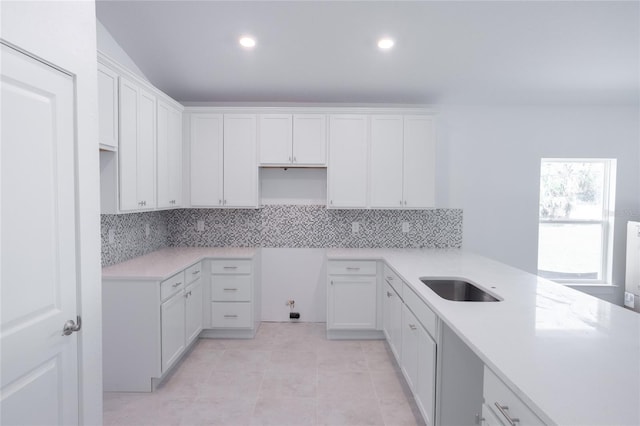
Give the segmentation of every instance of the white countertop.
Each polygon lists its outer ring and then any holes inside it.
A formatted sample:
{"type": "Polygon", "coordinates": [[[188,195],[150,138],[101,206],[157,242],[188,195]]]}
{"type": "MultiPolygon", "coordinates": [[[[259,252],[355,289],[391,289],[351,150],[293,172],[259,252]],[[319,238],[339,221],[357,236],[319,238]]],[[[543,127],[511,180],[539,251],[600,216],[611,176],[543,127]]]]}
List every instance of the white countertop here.
{"type": "Polygon", "coordinates": [[[327,259],[382,259],[406,281],[426,303],[505,383],[547,423],[562,425],[640,425],[640,315],[580,292],[497,262],[459,250],[344,249],[327,249],[327,259]],[[464,278],[504,300],[491,303],[456,302],[442,299],[418,279],[425,276],[464,278]]]}
{"type": "Polygon", "coordinates": [[[189,266],[205,258],[222,258],[226,259],[241,258],[253,258],[259,249],[253,248],[227,248],[205,247],[171,247],[158,250],[143,256],[137,257],[121,263],[102,268],[102,280],[164,280],[179,272],[189,266]]]}

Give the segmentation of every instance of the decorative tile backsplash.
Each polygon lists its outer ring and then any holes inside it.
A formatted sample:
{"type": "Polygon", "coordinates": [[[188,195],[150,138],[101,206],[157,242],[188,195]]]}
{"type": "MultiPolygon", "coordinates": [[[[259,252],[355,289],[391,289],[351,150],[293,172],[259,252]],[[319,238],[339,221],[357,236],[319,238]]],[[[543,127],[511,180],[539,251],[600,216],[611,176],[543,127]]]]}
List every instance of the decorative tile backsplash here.
{"type": "Polygon", "coordinates": [[[101,244],[102,266],[106,266],[121,262],[139,256],[143,255],[168,245],[168,236],[165,212],[160,211],[156,212],[135,213],[118,215],[101,214],[101,244]],[[114,242],[110,244],[108,237],[109,228],[114,230],[114,242]],[[146,236],[146,224],[149,224],[149,237],[146,236]]]}
{"type": "Polygon", "coordinates": [[[350,248],[415,248],[419,247],[440,248],[462,247],[462,209],[404,210],[329,210],[323,205],[267,205],[260,209],[184,209],[124,215],[102,215],[102,246],[103,266],[119,262],[147,253],[163,246],[260,247],[317,248],[343,247],[350,248]],[[108,228],[116,229],[116,242],[108,245],[108,228]],[[145,223],[149,223],[152,231],[150,237],[145,237],[145,223]],[[402,222],[408,222],[410,227],[408,234],[402,232],[402,222]],[[352,222],[359,222],[359,233],[352,233],[352,222]],[[197,231],[198,220],[204,221],[204,231],[197,231]]]}

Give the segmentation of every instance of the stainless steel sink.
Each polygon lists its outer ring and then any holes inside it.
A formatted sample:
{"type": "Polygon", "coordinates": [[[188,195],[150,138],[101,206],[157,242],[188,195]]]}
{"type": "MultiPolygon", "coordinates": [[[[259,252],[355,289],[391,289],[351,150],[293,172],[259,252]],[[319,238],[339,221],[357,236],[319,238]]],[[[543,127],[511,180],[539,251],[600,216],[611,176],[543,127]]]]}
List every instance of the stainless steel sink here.
{"type": "Polygon", "coordinates": [[[481,289],[469,282],[458,279],[437,279],[421,278],[421,281],[441,297],[448,300],[457,301],[484,302],[495,302],[500,300],[481,289]]]}

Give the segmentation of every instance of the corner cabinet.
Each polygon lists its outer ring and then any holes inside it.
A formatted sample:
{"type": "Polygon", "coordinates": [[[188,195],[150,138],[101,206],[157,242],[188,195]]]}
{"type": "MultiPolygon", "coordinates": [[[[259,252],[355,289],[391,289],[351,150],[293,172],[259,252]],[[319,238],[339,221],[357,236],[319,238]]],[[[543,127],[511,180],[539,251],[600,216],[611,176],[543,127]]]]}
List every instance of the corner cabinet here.
{"type": "Polygon", "coordinates": [[[327,173],[328,177],[328,208],[367,208],[368,138],[368,115],[356,115],[338,114],[330,116],[329,135],[329,160],[327,173]]]}
{"type": "Polygon", "coordinates": [[[248,114],[224,114],[193,113],[190,117],[190,184],[191,206],[196,207],[233,207],[258,208],[258,181],[256,115],[248,114]]]}
{"type": "Polygon", "coordinates": [[[99,131],[99,145],[101,149],[112,151],[117,151],[118,147],[118,74],[101,63],[98,63],[98,109],[99,131]]]}
{"type": "Polygon", "coordinates": [[[180,110],[161,100],[158,100],[157,105],[157,206],[160,208],[169,208],[180,207],[182,202],[182,114],[180,110]]]}

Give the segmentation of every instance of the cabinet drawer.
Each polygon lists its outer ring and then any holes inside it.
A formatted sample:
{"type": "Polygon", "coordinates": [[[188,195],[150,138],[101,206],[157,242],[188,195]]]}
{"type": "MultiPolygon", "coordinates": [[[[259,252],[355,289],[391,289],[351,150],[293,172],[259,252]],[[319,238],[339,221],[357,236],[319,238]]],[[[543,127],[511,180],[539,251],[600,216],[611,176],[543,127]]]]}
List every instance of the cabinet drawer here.
{"type": "Polygon", "coordinates": [[[160,291],[161,295],[161,300],[164,301],[172,295],[184,288],[184,272],[181,272],[162,282],[160,291]]]}
{"type": "Polygon", "coordinates": [[[252,280],[250,275],[223,275],[223,276],[214,276],[211,286],[212,301],[222,301],[245,302],[251,301],[251,290],[252,280]]]}
{"type": "Polygon", "coordinates": [[[248,260],[213,260],[211,270],[212,274],[250,274],[252,271],[252,261],[248,260]]]}
{"type": "Polygon", "coordinates": [[[396,273],[392,270],[386,265],[384,267],[384,273],[383,271],[385,281],[392,287],[401,298],[403,297],[403,283],[396,273]]]}
{"type": "Polygon", "coordinates": [[[185,270],[185,279],[187,284],[188,284],[196,280],[201,277],[202,271],[202,264],[203,263],[199,262],[197,264],[193,265],[185,270]]]}
{"type": "Polygon", "coordinates": [[[330,261],[328,265],[328,274],[333,275],[376,275],[376,261],[330,261]]]}
{"type": "Polygon", "coordinates": [[[406,283],[403,283],[403,295],[405,304],[409,307],[419,321],[433,338],[437,341],[436,329],[437,317],[433,311],[410,289],[406,283]]]}
{"type": "Polygon", "coordinates": [[[491,409],[497,418],[501,420],[504,424],[509,424],[509,418],[515,421],[516,417],[519,421],[518,424],[527,425],[544,425],[544,423],[534,414],[532,410],[513,393],[489,368],[485,366],[484,371],[484,388],[483,390],[485,405],[491,409]]]}
{"type": "Polygon", "coordinates": [[[252,324],[252,303],[248,302],[212,302],[212,328],[251,328],[252,324]]]}

